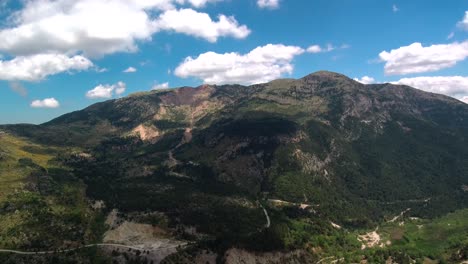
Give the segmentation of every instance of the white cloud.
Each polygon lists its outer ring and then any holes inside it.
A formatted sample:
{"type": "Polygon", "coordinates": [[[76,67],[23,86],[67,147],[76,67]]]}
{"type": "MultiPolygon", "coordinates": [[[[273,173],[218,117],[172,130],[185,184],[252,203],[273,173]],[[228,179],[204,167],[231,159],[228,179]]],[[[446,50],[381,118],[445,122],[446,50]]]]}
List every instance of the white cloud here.
{"type": "Polygon", "coordinates": [[[346,44],[342,44],[341,46],[337,47],[331,44],[327,44],[326,46],[322,47],[319,45],[312,45],[307,48],[307,52],[310,53],[321,53],[330,52],[334,50],[341,49],[346,49],[350,48],[350,45],[346,44]]]}
{"type": "Polygon", "coordinates": [[[414,43],[408,46],[401,47],[390,51],[391,52],[384,51],[379,54],[380,59],[385,62],[385,74],[390,75],[401,75],[415,73],[431,72],[454,66],[457,62],[462,61],[468,57],[468,41],[460,43],[456,42],[449,44],[432,45],[424,48],[421,43],[414,43]]]}
{"type": "Polygon", "coordinates": [[[115,94],[117,95],[121,95],[125,92],[126,88],[126,84],[122,82],[118,82],[115,89],[115,94]]]}
{"type": "Polygon", "coordinates": [[[392,7],[392,11],[395,12],[395,13],[399,11],[399,8],[394,4],[392,7]]]}
{"type": "Polygon", "coordinates": [[[206,83],[215,84],[237,83],[244,84],[250,84],[266,82],[279,78],[284,74],[291,74],[293,70],[293,66],[291,63],[295,56],[300,55],[306,51],[300,47],[294,46],[287,46],[280,44],[275,45],[269,44],[265,46],[258,47],[246,54],[234,53],[236,52],[220,54],[213,52],[209,52],[201,54],[196,58],[188,57],[176,68],[175,75],[182,78],[195,77],[202,80],[206,83]]]}
{"type": "Polygon", "coordinates": [[[238,26],[234,18],[220,15],[220,21],[214,22],[206,13],[199,13],[191,9],[174,10],[179,6],[189,4],[195,7],[201,7],[210,2],[216,2],[222,0],[108,0],[104,1],[88,0],[29,0],[24,2],[23,8],[10,16],[8,27],[0,30],[0,50],[16,56],[44,53],[82,54],[87,57],[93,58],[117,52],[134,52],[138,50],[137,42],[150,40],[153,34],[162,29],[175,31],[196,36],[196,30],[204,32],[202,36],[211,39],[223,36],[245,37],[247,30],[246,26],[238,26]],[[174,29],[167,25],[163,27],[165,21],[170,23],[174,20],[166,21],[171,18],[179,21],[174,29]],[[162,13],[162,17],[155,20],[153,19],[162,13]],[[163,13],[169,10],[174,11],[169,13],[163,13]],[[161,24],[158,28],[155,24],[161,24]]]}
{"type": "Polygon", "coordinates": [[[468,104],[468,96],[465,96],[459,99],[459,100],[467,104],[468,104]]]}
{"type": "MultiPolygon", "coordinates": [[[[212,3],[221,1],[223,0],[189,0],[186,2],[188,2],[193,6],[197,8],[200,8],[205,6],[206,4],[211,2],[212,3]]],[[[177,0],[180,2],[178,3],[182,3],[185,1],[177,0]]]]}
{"type": "Polygon", "coordinates": [[[372,77],[367,76],[363,76],[363,77],[359,79],[360,78],[354,78],[354,80],[363,84],[370,84],[375,83],[375,79],[372,77]]]}
{"type": "Polygon", "coordinates": [[[169,87],[169,83],[167,82],[159,84],[157,84],[153,85],[152,89],[150,90],[152,90],[168,89],[169,87]]]}
{"type": "Polygon", "coordinates": [[[97,86],[93,89],[89,91],[86,93],[86,97],[90,99],[107,99],[111,98],[115,95],[120,95],[124,93],[126,89],[126,84],[123,82],[119,82],[111,85],[107,84],[103,85],[102,84],[97,86]]]}
{"type": "Polygon", "coordinates": [[[467,12],[466,10],[465,15],[462,21],[458,22],[457,26],[458,24],[458,28],[459,27],[465,30],[468,30],[468,10],[467,12]]]}
{"type": "Polygon", "coordinates": [[[309,53],[318,53],[322,52],[322,48],[318,45],[313,45],[309,47],[308,46],[307,51],[309,53]]]}
{"type": "Polygon", "coordinates": [[[210,42],[216,42],[220,36],[221,37],[230,36],[239,39],[246,38],[251,32],[246,25],[240,25],[234,17],[230,17],[223,15],[218,15],[218,21],[213,21],[207,13],[201,13],[191,9],[181,9],[179,10],[169,10],[163,13],[154,23],[156,30],[167,30],[185,34],[205,39],[210,42]]]}
{"type": "Polygon", "coordinates": [[[137,72],[137,69],[133,67],[130,67],[126,69],[122,72],[125,73],[132,73],[137,72]]]}
{"type": "Polygon", "coordinates": [[[30,106],[34,108],[58,108],[60,105],[58,101],[54,98],[45,98],[47,99],[39,100],[35,100],[31,102],[30,106]]]}
{"type": "MultiPolygon", "coordinates": [[[[24,0],[20,9],[10,13],[0,28],[0,53],[13,58],[13,63],[36,56],[64,56],[76,59],[78,54],[81,58],[97,58],[118,52],[138,52],[138,44],[143,41],[150,41],[157,32],[168,30],[203,38],[214,42],[220,37],[226,37],[245,38],[250,32],[246,25],[240,25],[234,18],[219,14],[219,21],[213,21],[208,14],[189,9],[178,9],[188,5],[195,8],[200,8],[209,3],[219,2],[224,0],[108,0],[104,1],[86,0],[24,0]]],[[[44,75],[42,69],[34,63],[26,65],[30,71],[26,74],[24,69],[16,67],[19,72],[10,72],[11,68],[0,70],[3,79],[12,80],[40,80],[50,75],[59,73],[66,70],[49,71],[44,75]]],[[[10,62],[4,62],[2,67],[11,66],[10,62]]]]}
{"type": "Polygon", "coordinates": [[[274,9],[279,7],[279,0],[257,0],[257,5],[261,8],[263,8],[274,9]]]}
{"type": "Polygon", "coordinates": [[[150,8],[160,8],[169,7],[167,1],[154,1],[132,0],[128,1],[116,0],[105,1],[85,0],[36,0],[34,1],[26,1],[25,7],[13,15],[14,27],[0,30],[0,49],[16,55],[27,55],[48,52],[55,52],[66,53],[83,51],[86,56],[100,56],[120,51],[137,51],[136,41],[149,39],[153,31],[150,18],[146,10],[150,8]]]}
{"type": "Polygon", "coordinates": [[[85,57],[79,55],[71,57],[61,54],[37,54],[39,55],[25,56],[20,56],[8,61],[4,61],[0,60],[0,80],[16,81],[20,80],[31,81],[39,81],[44,79],[48,76],[63,72],[74,70],[79,71],[88,69],[93,66],[93,63],[85,57]]]}
{"type": "Polygon", "coordinates": [[[393,83],[398,84],[402,84],[410,86],[429,92],[435,93],[442,94],[460,99],[466,98],[468,95],[468,77],[456,76],[435,76],[431,77],[421,77],[409,78],[405,78],[393,83]]]}
{"type": "Polygon", "coordinates": [[[113,85],[98,85],[98,86],[91,90],[86,93],[86,97],[90,99],[108,98],[112,98],[114,89],[112,86],[113,85]]]}

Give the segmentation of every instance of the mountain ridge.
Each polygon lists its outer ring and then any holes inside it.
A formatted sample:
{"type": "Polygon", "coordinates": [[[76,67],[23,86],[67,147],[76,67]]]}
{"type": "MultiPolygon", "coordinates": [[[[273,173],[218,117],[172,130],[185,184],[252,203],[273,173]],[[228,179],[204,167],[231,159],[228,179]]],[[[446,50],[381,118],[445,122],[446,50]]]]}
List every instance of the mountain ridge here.
{"type": "MultiPolygon", "coordinates": [[[[398,92],[401,94],[404,91],[410,91],[413,93],[425,94],[438,99],[445,99],[454,103],[465,104],[464,102],[458,100],[448,96],[440,94],[428,92],[409,86],[389,83],[369,84],[362,84],[342,74],[329,71],[322,70],[307,75],[298,79],[293,79],[289,78],[283,79],[278,79],[265,83],[246,86],[236,84],[230,85],[215,85],[205,84],[195,87],[185,86],[165,89],[142,92],[136,92],[128,95],[122,98],[113,99],[93,104],[83,109],[70,112],[39,125],[46,125],[53,122],[57,119],[59,119],[63,116],[83,111],[90,108],[94,108],[104,104],[121,100],[127,98],[156,95],[154,94],[176,93],[182,90],[199,89],[205,87],[212,87],[216,89],[219,89],[226,86],[231,86],[242,87],[246,89],[270,84],[281,83],[285,81],[294,83],[310,79],[323,82],[323,80],[330,80],[335,81],[340,80],[357,85],[358,87],[377,88],[380,90],[388,88],[403,88],[403,91],[398,92]]],[[[26,123],[25,123],[15,125],[31,125],[26,123]]],[[[8,126],[8,124],[3,124],[2,126],[8,126]]]]}

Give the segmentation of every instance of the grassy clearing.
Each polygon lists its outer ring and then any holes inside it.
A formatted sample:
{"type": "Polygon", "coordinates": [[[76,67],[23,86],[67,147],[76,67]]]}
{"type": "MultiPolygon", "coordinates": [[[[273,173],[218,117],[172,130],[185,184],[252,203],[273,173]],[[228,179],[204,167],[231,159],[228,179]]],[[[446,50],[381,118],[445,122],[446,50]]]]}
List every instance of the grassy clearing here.
{"type": "Polygon", "coordinates": [[[392,241],[396,247],[400,247],[412,250],[417,250],[429,256],[435,256],[443,254],[448,248],[463,245],[468,245],[468,209],[465,209],[451,213],[443,217],[431,221],[419,220],[406,222],[403,227],[403,234],[401,239],[392,241]]]}
{"type": "Polygon", "coordinates": [[[459,249],[468,247],[468,209],[462,209],[439,218],[430,220],[405,218],[393,223],[386,223],[380,227],[378,233],[381,235],[382,241],[391,241],[391,245],[383,249],[370,249],[363,252],[367,255],[375,255],[376,251],[404,252],[408,256],[414,259],[418,259],[423,263],[430,263],[427,261],[436,261],[435,263],[450,261],[451,255],[459,249]]]}
{"type": "Polygon", "coordinates": [[[67,150],[54,147],[46,147],[29,142],[25,139],[2,133],[0,137],[0,248],[34,250],[56,248],[83,244],[89,242],[99,241],[104,228],[102,224],[103,220],[99,213],[92,210],[86,197],[84,184],[74,177],[71,171],[59,163],[56,159],[57,155],[67,150]]]}
{"type": "Polygon", "coordinates": [[[41,167],[46,168],[49,161],[53,159],[55,154],[60,150],[48,147],[48,148],[29,142],[24,139],[7,134],[0,134],[0,202],[4,201],[8,195],[23,188],[29,175],[36,169],[34,167],[21,165],[19,162],[20,159],[28,159],[41,167]]]}

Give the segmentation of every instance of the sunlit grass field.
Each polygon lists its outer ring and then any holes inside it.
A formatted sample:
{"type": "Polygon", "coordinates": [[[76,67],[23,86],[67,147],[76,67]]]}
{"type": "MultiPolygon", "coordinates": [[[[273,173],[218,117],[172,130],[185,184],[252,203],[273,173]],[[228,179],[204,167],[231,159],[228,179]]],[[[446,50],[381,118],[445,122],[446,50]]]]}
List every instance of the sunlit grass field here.
{"type": "Polygon", "coordinates": [[[22,189],[27,181],[28,176],[34,169],[29,166],[23,166],[19,164],[19,159],[29,159],[34,163],[44,168],[46,168],[49,161],[53,159],[55,155],[59,150],[55,148],[48,147],[46,148],[40,145],[29,142],[24,139],[4,133],[0,133],[0,202],[4,201],[8,195],[22,189]]]}
{"type": "Polygon", "coordinates": [[[46,147],[30,142],[25,139],[1,132],[0,137],[0,244],[1,248],[21,249],[25,250],[55,248],[63,246],[63,241],[71,241],[77,245],[92,241],[99,241],[102,230],[96,230],[101,228],[102,221],[98,212],[94,212],[91,208],[85,193],[85,185],[78,179],[73,177],[73,173],[56,160],[58,154],[67,150],[56,147],[46,147]]]}

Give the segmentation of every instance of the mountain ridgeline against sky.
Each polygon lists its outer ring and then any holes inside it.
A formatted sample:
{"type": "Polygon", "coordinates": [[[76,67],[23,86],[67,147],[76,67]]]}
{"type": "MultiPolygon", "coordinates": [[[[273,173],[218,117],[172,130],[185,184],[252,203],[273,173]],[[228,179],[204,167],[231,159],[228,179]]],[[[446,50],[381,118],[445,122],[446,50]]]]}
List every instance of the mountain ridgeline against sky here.
{"type": "MultiPolygon", "coordinates": [[[[292,223],[303,216],[299,211],[274,211],[270,214],[273,231],[252,236],[264,223],[264,216],[257,203],[280,201],[307,205],[318,223],[335,223],[346,228],[369,228],[409,208],[414,217],[435,218],[468,205],[468,105],[450,97],[425,92],[406,86],[387,84],[364,85],[340,74],[322,71],[298,79],[282,79],[263,84],[248,86],[235,85],[188,87],[147,92],[95,104],[83,110],[67,114],[41,125],[5,125],[0,129],[44,145],[81,149],[81,154],[61,154],[56,158],[72,169],[74,175],[85,183],[87,196],[94,200],[103,200],[108,208],[115,208],[123,212],[156,211],[169,215],[172,222],[190,226],[219,240],[224,248],[236,245],[260,251],[258,241],[269,241],[261,250],[300,248],[305,238],[296,240],[282,233],[297,227],[292,223]]],[[[321,231],[331,228],[320,226],[321,231]]]]}

